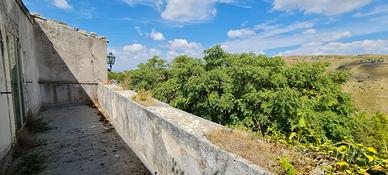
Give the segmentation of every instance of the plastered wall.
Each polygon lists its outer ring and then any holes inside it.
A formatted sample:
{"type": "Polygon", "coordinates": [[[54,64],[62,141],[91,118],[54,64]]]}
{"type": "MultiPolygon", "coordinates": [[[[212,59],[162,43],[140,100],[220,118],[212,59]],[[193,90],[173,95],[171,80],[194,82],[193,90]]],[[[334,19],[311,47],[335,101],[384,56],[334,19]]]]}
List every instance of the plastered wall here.
{"type": "MultiPolygon", "coordinates": [[[[0,26],[2,47],[0,59],[0,92],[11,92],[10,66],[8,49],[6,38],[6,34],[11,34],[20,40],[20,50],[22,75],[23,93],[23,98],[25,101],[25,111],[28,112],[35,113],[39,111],[40,105],[40,92],[38,82],[38,78],[39,72],[36,64],[35,53],[34,28],[33,23],[20,6],[16,0],[0,0],[0,26]]],[[[0,158],[4,156],[10,149],[15,140],[16,134],[15,117],[13,103],[14,100],[11,94],[0,94],[0,158]]]]}
{"type": "Polygon", "coordinates": [[[96,87],[98,82],[102,82],[107,80],[106,54],[107,46],[107,40],[92,34],[84,32],[53,20],[48,20],[42,17],[34,16],[36,22],[35,31],[36,40],[39,46],[37,53],[37,60],[39,63],[39,81],[41,93],[42,104],[83,103],[95,100],[96,87]]]}
{"type": "MultiPolygon", "coordinates": [[[[11,34],[20,41],[16,46],[20,53],[20,76],[22,87],[22,95],[24,110],[24,116],[37,114],[42,106],[70,103],[88,103],[96,100],[97,86],[98,82],[102,82],[107,80],[106,54],[107,46],[107,39],[92,33],[88,33],[71,27],[63,23],[46,19],[38,15],[31,15],[21,0],[0,0],[0,25],[1,39],[3,48],[0,55],[0,92],[12,92],[11,84],[10,67],[9,55],[7,45],[6,34],[11,34]]],[[[17,131],[15,121],[15,108],[13,104],[15,100],[11,94],[0,94],[0,159],[10,150],[16,139],[17,131]]],[[[25,116],[22,122],[25,123],[25,116]]]]}

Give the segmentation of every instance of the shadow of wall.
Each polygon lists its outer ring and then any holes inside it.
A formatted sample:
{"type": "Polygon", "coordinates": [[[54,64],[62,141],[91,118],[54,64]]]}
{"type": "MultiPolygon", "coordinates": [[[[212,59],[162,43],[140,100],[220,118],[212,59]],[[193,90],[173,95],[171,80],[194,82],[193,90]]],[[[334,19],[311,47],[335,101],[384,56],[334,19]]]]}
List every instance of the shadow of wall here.
{"type": "Polygon", "coordinates": [[[39,72],[39,81],[42,106],[49,105],[75,103],[86,103],[95,102],[96,97],[97,83],[107,81],[106,57],[107,45],[107,40],[102,38],[79,31],[61,23],[52,20],[48,20],[34,15],[35,22],[34,26],[35,28],[34,32],[36,43],[36,56],[39,72]]]}

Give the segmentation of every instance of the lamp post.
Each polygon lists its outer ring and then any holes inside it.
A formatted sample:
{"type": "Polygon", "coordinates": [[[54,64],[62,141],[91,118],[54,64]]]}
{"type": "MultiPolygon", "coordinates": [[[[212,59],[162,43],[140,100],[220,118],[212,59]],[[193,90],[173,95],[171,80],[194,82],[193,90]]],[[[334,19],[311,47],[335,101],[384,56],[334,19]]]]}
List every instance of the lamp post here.
{"type": "Polygon", "coordinates": [[[115,54],[114,56],[112,52],[108,52],[110,53],[107,55],[107,63],[109,66],[108,71],[110,72],[112,70],[112,66],[114,65],[116,59],[115,54]]]}

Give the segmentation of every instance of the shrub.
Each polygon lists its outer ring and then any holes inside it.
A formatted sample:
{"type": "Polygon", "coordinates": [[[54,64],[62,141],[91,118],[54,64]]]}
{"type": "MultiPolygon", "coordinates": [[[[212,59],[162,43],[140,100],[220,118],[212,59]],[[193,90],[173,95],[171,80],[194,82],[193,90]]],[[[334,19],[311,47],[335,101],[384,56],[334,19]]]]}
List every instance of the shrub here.
{"type": "Polygon", "coordinates": [[[366,113],[362,113],[357,115],[356,114],[353,120],[354,121],[352,134],[354,135],[354,138],[357,142],[362,143],[369,146],[372,146],[379,149],[384,151],[388,154],[388,118],[387,114],[379,112],[369,117],[366,113]]]}
{"type": "Polygon", "coordinates": [[[166,69],[166,65],[165,61],[158,58],[159,57],[154,57],[149,60],[148,61],[147,63],[138,65],[138,69],[129,71],[127,73],[129,76],[130,82],[128,82],[129,88],[137,90],[143,89],[147,91],[151,90],[157,87],[158,84],[167,80],[168,80],[168,73],[166,69]]]}
{"type": "Polygon", "coordinates": [[[343,72],[327,72],[327,63],[301,64],[289,66],[279,57],[270,58],[263,55],[256,55],[252,53],[232,54],[224,52],[219,45],[205,51],[205,57],[200,59],[183,56],[178,57],[169,65],[156,57],[152,58],[145,64],[138,65],[138,69],[128,72],[129,87],[135,90],[150,90],[155,97],[173,106],[202,117],[224,125],[237,124],[242,124],[254,131],[259,131],[264,134],[275,130],[288,137],[292,133],[298,135],[298,140],[304,142],[314,142],[328,140],[338,141],[351,136],[350,131],[350,118],[353,108],[349,96],[341,91],[341,85],[345,82],[347,74],[343,72]],[[305,124],[302,128],[297,125],[303,119],[305,124]]]}
{"type": "Polygon", "coordinates": [[[115,80],[119,82],[121,82],[126,78],[124,73],[118,72],[108,72],[108,79],[111,80],[115,80]]]}

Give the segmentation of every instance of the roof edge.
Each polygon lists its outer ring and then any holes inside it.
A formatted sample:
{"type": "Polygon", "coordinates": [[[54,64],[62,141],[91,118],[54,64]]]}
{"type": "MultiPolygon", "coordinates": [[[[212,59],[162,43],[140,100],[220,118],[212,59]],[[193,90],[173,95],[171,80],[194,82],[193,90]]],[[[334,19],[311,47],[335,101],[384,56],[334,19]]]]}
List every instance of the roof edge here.
{"type": "Polygon", "coordinates": [[[18,5],[23,12],[31,23],[33,24],[34,23],[34,19],[32,18],[28,9],[25,5],[22,0],[15,0],[18,5]]]}

